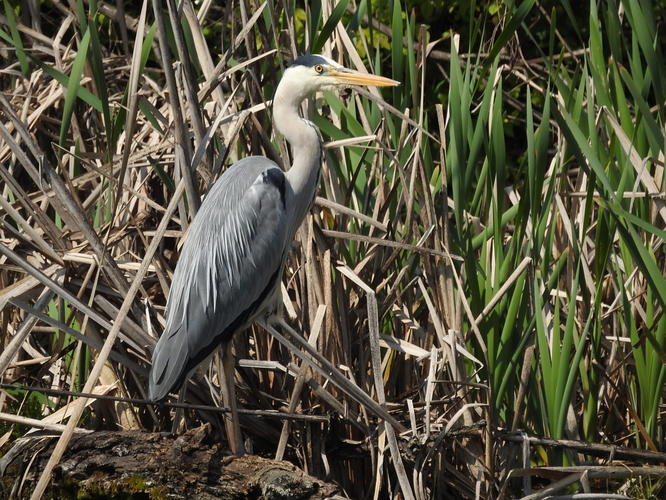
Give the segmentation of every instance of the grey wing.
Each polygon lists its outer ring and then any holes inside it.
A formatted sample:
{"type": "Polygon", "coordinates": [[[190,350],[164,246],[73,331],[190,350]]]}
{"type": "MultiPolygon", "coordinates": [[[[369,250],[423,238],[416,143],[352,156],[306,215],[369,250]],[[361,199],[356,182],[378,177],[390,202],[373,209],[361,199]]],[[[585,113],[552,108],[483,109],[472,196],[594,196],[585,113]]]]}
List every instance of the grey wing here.
{"type": "Polygon", "coordinates": [[[151,400],[158,401],[180,386],[189,372],[205,359],[223,342],[231,338],[235,331],[245,326],[262,307],[280,278],[282,265],[287,247],[288,224],[285,203],[285,178],[283,172],[272,162],[261,156],[241,160],[222,176],[211,190],[191,226],[175,272],[167,304],[167,323],[163,334],[155,348],[150,376],[149,391],[151,400]]]}

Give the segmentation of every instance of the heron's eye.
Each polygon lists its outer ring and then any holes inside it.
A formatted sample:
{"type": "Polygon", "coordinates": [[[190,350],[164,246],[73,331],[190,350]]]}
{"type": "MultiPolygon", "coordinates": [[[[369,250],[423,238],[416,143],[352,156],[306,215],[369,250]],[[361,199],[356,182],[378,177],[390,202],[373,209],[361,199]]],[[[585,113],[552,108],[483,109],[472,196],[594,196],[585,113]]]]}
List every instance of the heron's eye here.
{"type": "Polygon", "coordinates": [[[323,66],[319,64],[315,66],[314,65],[314,69],[317,73],[321,74],[324,70],[323,66]]]}

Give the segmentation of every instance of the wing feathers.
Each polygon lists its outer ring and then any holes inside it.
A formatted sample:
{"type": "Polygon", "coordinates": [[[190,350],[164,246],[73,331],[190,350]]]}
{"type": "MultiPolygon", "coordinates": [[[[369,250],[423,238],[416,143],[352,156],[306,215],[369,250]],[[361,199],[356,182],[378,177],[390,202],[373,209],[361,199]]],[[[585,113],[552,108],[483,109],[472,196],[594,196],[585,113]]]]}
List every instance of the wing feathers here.
{"type": "Polygon", "coordinates": [[[174,276],[167,304],[167,326],[154,351],[150,382],[150,398],[158,401],[180,386],[189,372],[221,343],[229,338],[259,311],[278,279],[288,242],[287,213],[285,208],[285,181],[283,172],[267,159],[262,158],[256,163],[244,160],[233,166],[219,179],[206,198],[189,231],[174,276]]]}

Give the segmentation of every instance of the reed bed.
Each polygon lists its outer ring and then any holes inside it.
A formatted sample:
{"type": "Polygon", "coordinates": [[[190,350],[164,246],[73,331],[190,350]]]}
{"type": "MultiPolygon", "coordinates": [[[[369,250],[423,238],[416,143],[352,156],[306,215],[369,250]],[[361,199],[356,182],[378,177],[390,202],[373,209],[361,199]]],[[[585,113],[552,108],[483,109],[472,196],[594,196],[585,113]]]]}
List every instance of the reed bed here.
{"type": "MultiPolygon", "coordinates": [[[[188,225],[210,186],[234,160],[257,153],[289,167],[287,143],[272,132],[270,100],[283,69],[300,53],[319,52],[352,67],[399,79],[403,85],[392,90],[318,95],[305,112],[322,131],[327,150],[319,197],[297,236],[282,283],[284,321],[269,332],[257,325],[234,340],[243,431],[253,453],[288,459],[311,474],[337,482],[350,498],[532,498],[579,492],[658,499],[664,490],[664,442],[666,182],[664,176],[666,82],[663,32],[665,9],[646,0],[605,0],[580,6],[565,2],[454,3],[460,10],[453,29],[442,33],[420,22],[425,14],[400,3],[318,0],[310,2],[147,2],[123,8],[123,2],[4,2],[0,19],[0,326],[0,404],[2,467],[37,427],[58,433],[62,452],[73,432],[98,429],[166,430],[175,409],[144,405],[151,350],[163,328],[165,299],[188,225]],[[332,364],[318,372],[300,339],[332,364]]],[[[218,407],[220,361],[215,357],[204,379],[190,386],[189,403],[218,407]]],[[[221,413],[187,409],[185,426],[208,422],[220,430],[221,413]]]]}

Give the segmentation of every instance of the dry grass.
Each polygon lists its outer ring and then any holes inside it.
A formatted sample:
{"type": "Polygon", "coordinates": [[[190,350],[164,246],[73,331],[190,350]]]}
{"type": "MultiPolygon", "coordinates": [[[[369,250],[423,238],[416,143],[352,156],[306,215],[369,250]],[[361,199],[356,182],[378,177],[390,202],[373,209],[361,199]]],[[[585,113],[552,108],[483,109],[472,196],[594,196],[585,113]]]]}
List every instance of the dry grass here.
{"type": "MultiPolygon", "coordinates": [[[[20,25],[33,70],[28,77],[17,76],[18,63],[6,69],[3,106],[5,138],[2,149],[4,204],[2,281],[3,321],[12,344],[3,352],[2,379],[47,388],[102,390],[123,397],[145,397],[146,373],[152,347],[164,324],[164,304],[181,243],[200,197],[230,161],[249,154],[264,154],[275,159],[286,158],[284,142],[279,153],[272,144],[270,117],[262,89],[275,87],[281,68],[275,64],[296,55],[252,48],[247,32],[271,46],[270,34],[257,25],[261,8],[249,19],[230,17],[236,43],[220,58],[209,53],[205,44],[197,45],[198,61],[179,53],[182,63],[173,70],[155,37],[151,60],[145,69],[140,67],[140,52],[130,59],[122,44],[100,47],[99,55],[109,103],[72,101],[72,91],[81,98],[88,88],[100,96],[95,68],[87,60],[77,88],[57,82],[43,64],[69,76],[76,72],[81,43],[73,12],[53,10],[64,26],[53,42],[45,35],[20,25]],[[99,376],[91,369],[112,324],[119,326],[109,361],[100,365],[99,376]],[[71,126],[60,141],[63,109],[72,107],[71,126]],[[199,66],[207,82],[194,81],[191,63],[199,66]],[[106,112],[121,131],[113,142],[106,112]],[[153,257],[146,261],[149,244],[159,244],[153,257]],[[248,59],[242,65],[226,66],[229,59],[248,59]],[[122,303],[132,306],[128,315],[118,314],[122,303]],[[150,66],[160,60],[163,68],[150,66]]],[[[395,242],[387,229],[394,195],[377,196],[376,206],[355,210],[364,204],[342,188],[329,169],[323,182],[329,190],[302,228],[284,276],[285,311],[291,325],[306,336],[321,355],[339,368],[337,387],[313,371],[259,327],[234,341],[239,365],[237,384],[242,407],[328,416],[325,424],[246,416],[242,424],[255,452],[270,453],[284,435],[280,451],[311,473],[336,477],[353,497],[369,490],[386,488],[384,460],[391,454],[402,464],[395,435],[372,412],[372,403],[360,404],[346,394],[344,382],[349,380],[372,398],[408,403],[388,403],[389,412],[416,428],[402,436],[401,441],[442,431],[436,417],[463,393],[454,387],[432,402],[440,358],[414,317],[413,298],[399,295],[400,283],[410,279],[412,265],[400,266],[395,257],[404,249],[420,251],[431,266],[448,260],[444,251],[395,242]],[[355,268],[345,265],[346,239],[365,234],[356,246],[355,268]],[[387,314],[395,315],[394,328],[404,333],[397,339],[378,332],[387,314]],[[424,380],[429,386],[426,401],[411,404],[424,380]]],[[[126,403],[99,401],[90,414],[103,427],[143,430],[161,429],[168,425],[169,412],[126,403]]],[[[201,386],[189,391],[194,403],[217,405],[219,361],[214,359],[209,375],[214,391],[201,386]]],[[[387,131],[368,127],[358,146],[375,148],[387,131]]],[[[20,391],[16,399],[3,391],[3,403],[18,414],[29,393],[20,391]]],[[[381,167],[385,152],[380,152],[369,166],[371,178],[382,190],[381,167]]],[[[343,28],[324,50],[330,57],[345,52],[343,28]]],[[[142,20],[126,18],[128,34],[141,39],[146,28],[142,20]]],[[[51,397],[50,409],[73,403],[79,398],[51,397]]],[[[331,145],[328,155],[337,155],[339,146],[353,147],[355,140],[331,145]]],[[[188,411],[187,425],[193,425],[203,417],[188,411]]],[[[195,44],[199,23],[189,24],[195,44]]],[[[469,424],[479,417],[467,412],[464,420],[469,424]]],[[[415,133],[403,129],[404,141],[415,133]]],[[[219,415],[207,416],[219,425],[219,415]]],[[[402,468],[402,481],[411,482],[402,468]]],[[[58,25],[48,21],[47,32],[58,25]]]]}

